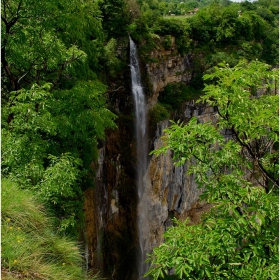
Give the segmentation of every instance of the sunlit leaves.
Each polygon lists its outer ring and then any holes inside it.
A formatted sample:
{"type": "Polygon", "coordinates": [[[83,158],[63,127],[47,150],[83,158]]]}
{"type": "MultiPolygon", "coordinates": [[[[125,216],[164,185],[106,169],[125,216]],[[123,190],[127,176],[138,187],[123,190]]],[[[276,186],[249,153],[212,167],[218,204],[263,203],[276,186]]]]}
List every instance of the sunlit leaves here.
{"type": "Polygon", "coordinates": [[[57,83],[62,78],[62,74],[66,76],[68,80],[77,76],[85,78],[93,78],[93,73],[89,74],[90,70],[96,69],[99,53],[99,49],[102,44],[103,38],[101,23],[100,12],[96,3],[88,1],[81,2],[76,0],[67,1],[63,0],[55,1],[41,1],[12,0],[8,1],[3,1],[2,9],[2,60],[5,66],[4,71],[12,83],[12,89],[15,90],[24,87],[29,86],[35,82],[42,84],[48,82],[57,83]],[[73,66],[81,71],[74,71],[73,66]],[[83,67],[76,63],[81,62],[83,67]],[[83,76],[78,74],[83,72],[83,76]],[[72,69],[68,68],[71,64],[72,69]]]}
{"type": "Polygon", "coordinates": [[[215,68],[215,72],[204,76],[205,80],[213,82],[205,87],[206,94],[200,100],[217,108],[218,112],[215,123],[199,123],[196,118],[192,118],[186,125],[182,123],[174,123],[166,130],[162,139],[164,146],[152,153],[158,155],[164,153],[171,149],[173,153],[173,159],[177,165],[188,163],[188,174],[194,174],[197,185],[205,190],[200,198],[214,205],[210,212],[205,214],[200,225],[190,225],[177,221],[178,226],[169,228],[165,235],[165,242],[154,250],[150,257],[151,267],[148,273],[156,279],[174,274],[180,279],[278,279],[278,232],[279,228],[278,195],[278,150],[276,146],[278,139],[278,76],[277,71],[269,69],[268,65],[255,61],[249,64],[242,62],[232,69],[222,63],[215,68]],[[225,138],[224,131],[230,132],[225,138]]]}
{"type": "Polygon", "coordinates": [[[32,188],[37,190],[48,203],[55,204],[59,215],[67,216],[76,210],[73,204],[81,203],[82,182],[86,179],[92,162],[96,153],[97,139],[103,139],[105,135],[104,130],[109,127],[113,128],[115,115],[106,108],[106,99],[104,95],[105,87],[102,83],[95,81],[79,83],[70,90],[50,91],[52,84],[46,84],[41,87],[33,85],[29,91],[24,89],[11,93],[9,103],[4,108],[2,118],[2,174],[19,182],[26,188],[32,188]]]}
{"type": "Polygon", "coordinates": [[[1,25],[2,61],[4,80],[4,103],[2,111],[2,172],[3,176],[12,178],[26,188],[31,188],[40,193],[57,217],[64,219],[58,226],[62,231],[73,227],[81,217],[83,199],[82,191],[92,185],[87,180],[90,169],[90,165],[97,155],[97,141],[105,137],[105,129],[109,127],[115,127],[114,120],[115,116],[106,107],[105,86],[97,80],[97,75],[94,71],[99,68],[98,61],[104,38],[101,21],[101,14],[97,1],[59,0],[36,1],[32,0],[3,0],[1,8],[1,25]]]}
{"type": "Polygon", "coordinates": [[[155,249],[149,259],[152,265],[149,274],[152,274],[155,279],[168,275],[172,268],[176,275],[181,279],[249,279],[254,276],[257,280],[266,275],[272,279],[277,279],[278,271],[277,272],[278,222],[277,196],[273,195],[267,196],[260,187],[247,189],[251,196],[250,207],[243,207],[241,202],[232,204],[230,201],[225,201],[213,208],[200,225],[191,225],[177,221],[177,226],[170,228],[164,235],[165,239],[164,243],[155,249]]]}

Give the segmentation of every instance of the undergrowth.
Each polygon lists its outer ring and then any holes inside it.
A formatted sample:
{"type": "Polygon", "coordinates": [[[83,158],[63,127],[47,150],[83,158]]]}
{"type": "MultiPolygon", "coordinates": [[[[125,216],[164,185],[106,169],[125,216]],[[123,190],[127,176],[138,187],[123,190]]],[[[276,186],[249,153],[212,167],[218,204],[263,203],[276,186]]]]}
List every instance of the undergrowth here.
{"type": "Polygon", "coordinates": [[[161,121],[166,120],[170,118],[170,111],[167,110],[166,107],[159,103],[157,103],[151,110],[150,108],[149,114],[150,120],[152,124],[156,124],[161,121]]]}
{"type": "MultiPolygon", "coordinates": [[[[161,104],[166,107],[167,110],[178,110],[182,105],[185,102],[197,99],[202,93],[202,91],[197,85],[189,86],[191,85],[186,85],[183,83],[170,83],[165,87],[163,92],[162,93],[161,92],[158,100],[162,103],[161,104]]],[[[201,83],[200,83],[199,79],[197,79],[199,84],[203,84],[201,83]]]]}
{"type": "Polygon", "coordinates": [[[52,219],[48,217],[46,212],[42,205],[29,191],[21,189],[14,183],[5,179],[2,182],[2,231],[1,235],[2,239],[2,253],[1,257],[2,265],[2,279],[29,279],[68,280],[91,279],[97,279],[96,277],[88,278],[84,269],[83,270],[82,254],[80,249],[76,242],[55,233],[52,219]]]}

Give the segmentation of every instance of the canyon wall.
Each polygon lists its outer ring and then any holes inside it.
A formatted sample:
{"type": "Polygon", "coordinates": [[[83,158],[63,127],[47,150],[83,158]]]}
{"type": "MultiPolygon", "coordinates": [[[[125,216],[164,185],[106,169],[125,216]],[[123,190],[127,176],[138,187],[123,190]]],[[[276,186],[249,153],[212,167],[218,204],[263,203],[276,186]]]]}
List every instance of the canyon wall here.
{"type": "MultiPolygon", "coordinates": [[[[138,214],[143,216],[143,230],[145,234],[145,249],[149,252],[163,241],[163,234],[166,229],[173,224],[173,216],[181,220],[189,216],[193,223],[198,222],[201,213],[210,207],[198,200],[202,191],[197,188],[193,176],[186,175],[188,164],[178,167],[173,166],[171,151],[158,157],[149,156],[148,168],[144,178],[145,190],[142,201],[137,202],[136,177],[136,156],[135,133],[129,69],[127,66],[127,72],[121,75],[127,79],[120,78],[112,83],[108,93],[111,108],[119,117],[117,121],[118,129],[107,131],[106,140],[100,144],[99,159],[93,168],[97,170],[96,176],[95,189],[85,192],[86,199],[85,204],[86,226],[85,234],[87,242],[87,261],[90,269],[102,271],[102,276],[112,279],[132,280],[137,279],[137,266],[136,261],[138,252],[137,219],[137,206],[145,201],[146,209],[138,214]]],[[[172,51],[159,50],[151,54],[154,58],[158,58],[158,62],[142,65],[142,77],[152,86],[147,93],[148,101],[147,108],[151,109],[156,103],[161,90],[170,82],[189,82],[194,74],[192,63],[193,57],[191,53],[183,57],[172,54],[172,51]]],[[[185,104],[184,109],[180,114],[180,118],[187,120],[196,115],[202,122],[215,119],[215,113],[213,108],[196,104],[192,101],[185,104]]],[[[156,124],[156,129],[150,129],[149,142],[150,150],[160,147],[162,143],[160,138],[163,134],[163,130],[169,125],[168,120],[156,124]]],[[[128,46],[124,45],[119,51],[124,57],[128,46]]],[[[126,59],[128,62],[128,51],[126,59]]]]}
{"type": "MultiPolygon", "coordinates": [[[[189,164],[188,162],[182,166],[174,166],[172,159],[172,152],[168,150],[167,154],[158,156],[153,155],[150,159],[148,169],[144,180],[145,186],[145,192],[143,198],[144,203],[148,206],[145,213],[146,217],[146,250],[151,251],[153,247],[158,246],[163,240],[163,234],[169,226],[173,225],[172,217],[181,220],[185,220],[188,216],[192,223],[198,223],[201,214],[209,208],[208,204],[199,201],[199,197],[203,190],[199,189],[196,184],[193,175],[187,175],[189,164]]],[[[212,107],[196,104],[193,102],[189,102],[185,104],[184,117],[187,120],[196,115],[200,122],[215,121],[215,111],[212,107]]],[[[163,130],[169,126],[169,121],[164,121],[157,124],[156,134],[153,140],[154,150],[162,146],[161,136],[163,135],[163,130]]]]}
{"type": "Polygon", "coordinates": [[[157,49],[152,51],[149,55],[149,59],[154,62],[146,63],[145,68],[145,75],[147,79],[149,85],[148,100],[148,109],[152,108],[157,102],[158,97],[160,93],[164,88],[167,84],[172,83],[181,83],[179,82],[189,83],[195,74],[194,69],[194,55],[191,53],[181,56],[176,49],[175,41],[175,37],[171,37],[171,46],[170,50],[165,50],[160,44],[157,49]]]}

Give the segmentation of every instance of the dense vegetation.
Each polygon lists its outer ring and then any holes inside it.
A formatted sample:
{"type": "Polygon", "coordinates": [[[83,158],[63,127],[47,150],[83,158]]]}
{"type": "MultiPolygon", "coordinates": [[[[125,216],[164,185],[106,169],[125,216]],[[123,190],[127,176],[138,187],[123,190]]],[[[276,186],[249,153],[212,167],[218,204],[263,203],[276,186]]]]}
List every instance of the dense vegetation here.
{"type": "Polygon", "coordinates": [[[170,148],[174,153],[173,158],[177,166],[191,160],[188,174],[195,174],[195,180],[199,187],[204,189],[202,198],[213,205],[211,211],[205,214],[200,225],[188,225],[188,220],[182,223],[177,220],[178,226],[169,228],[165,234],[165,242],[156,248],[150,258],[152,265],[149,272],[156,279],[166,277],[171,271],[178,277],[174,279],[278,279],[279,273],[278,242],[279,219],[278,200],[279,191],[278,136],[279,132],[278,119],[278,96],[275,91],[278,87],[278,71],[269,69],[268,65],[253,61],[249,64],[242,62],[233,68],[223,65],[215,68],[215,73],[203,76],[207,80],[211,80],[215,82],[205,87],[205,94],[200,100],[218,108],[217,119],[214,123],[199,123],[195,116],[187,124],[181,123],[175,123],[169,128],[165,130],[166,134],[163,138],[165,145],[154,153],[158,155],[164,153],[170,148]],[[228,137],[223,136],[226,131],[228,137]]]}
{"type": "MultiPolygon", "coordinates": [[[[59,242],[57,234],[61,236],[67,235],[76,238],[82,233],[83,223],[83,192],[93,186],[94,171],[91,163],[96,159],[98,141],[104,139],[106,128],[116,128],[116,117],[108,108],[106,93],[107,87],[128,64],[117,55],[118,43],[122,36],[127,38],[128,33],[138,42],[142,59],[146,62],[154,61],[149,52],[158,49],[170,50],[172,54],[181,55],[193,53],[196,57],[194,68],[195,77],[190,84],[168,85],[159,98],[160,103],[149,113],[153,123],[170,117],[170,112],[179,109],[181,104],[201,92],[203,82],[202,77],[205,72],[211,73],[217,63],[224,61],[234,67],[242,57],[250,61],[257,59],[272,65],[278,65],[278,2],[265,0],[254,2],[233,3],[228,1],[166,1],[106,0],[102,1],[54,0],[43,1],[25,0],[1,0],[1,35],[2,121],[2,194],[10,201],[13,192],[18,200],[19,212],[8,212],[13,208],[6,208],[6,204],[2,206],[3,245],[4,255],[3,267],[21,273],[32,266],[41,256],[48,255],[49,251],[39,249],[42,243],[30,244],[27,239],[44,236],[46,240],[53,239],[52,244],[59,242]],[[25,229],[17,236],[25,238],[25,242],[20,243],[15,256],[11,240],[16,237],[15,232],[7,230],[33,219],[32,206],[29,214],[22,221],[17,218],[26,206],[24,197],[37,206],[40,210],[43,203],[48,215],[55,217],[49,225],[42,225],[46,218],[44,212],[37,222],[41,225],[33,234],[25,229]],[[182,17],[164,16],[172,13],[182,15],[195,8],[200,8],[195,14],[182,17]],[[38,256],[27,261],[26,255],[38,250],[38,256]],[[25,263],[12,263],[21,257],[25,263]],[[48,231],[48,227],[56,228],[56,232],[48,231]],[[171,42],[175,36],[175,47],[171,42]]],[[[75,246],[64,239],[60,241],[71,245],[63,257],[61,250],[53,250],[51,254],[61,256],[50,270],[59,271],[59,264],[69,257],[77,270],[73,275],[83,275],[80,269],[81,255],[71,255],[75,246]]],[[[275,160],[274,155],[267,153],[262,155],[265,165],[272,169],[271,164],[275,160]]],[[[32,277],[38,276],[46,272],[38,271],[31,271],[32,277]]],[[[74,276],[70,279],[82,279],[82,276],[74,276]]],[[[59,275],[57,279],[68,279],[59,275]]],[[[268,221],[274,216],[270,215],[268,221]]]]}
{"type": "MultiPolygon", "coordinates": [[[[83,231],[83,191],[93,186],[94,171],[90,166],[96,158],[98,140],[105,137],[104,129],[116,127],[114,120],[116,116],[107,109],[106,87],[97,75],[102,69],[100,61],[107,62],[103,28],[101,18],[101,12],[97,3],[90,1],[51,1],[3,0],[1,7],[1,27],[2,104],[2,179],[7,178],[19,187],[10,188],[8,184],[2,184],[2,192],[10,196],[20,188],[30,190],[25,195],[33,194],[45,205],[48,215],[56,217],[53,221],[54,234],[68,235],[75,239],[80,238],[83,231]]],[[[47,232],[47,223],[43,228],[39,227],[38,231],[21,233],[25,236],[24,246],[2,260],[3,267],[19,272],[19,276],[46,257],[58,258],[54,265],[49,267],[51,276],[39,276],[46,275],[48,259],[42,261],[43,270],[35,271],[30,277],[49,279],[81,279],[86,277],[81,269],[82,255],[74,252],[74,245],[67,245],[64,240],[59,243],[60,237],[47,232]],[[30,240],[41,235],[42,239],[31,246],[30,240]],[[64,241],[66,251],[56,250],[56,246],[63,246],[64,241]],[[74,267],[66,267],[62,273],[62,262],[74,267]],[[54,249],[50,254],[48,241],[54,249]],[[18,261],[18,265],[13,265],[13,259],[18,261]],[[62,274],[56,274],[60,269],[62,274]]],[[[6,221],[2,220],[3,228],[4,250],[15,250],[9,242],[16,236],[13,231],[6,230],[6,221]]],[[[17,227],[16,216],[20,214],[16,211],[15,216],[7,216],[17,227]]],[[[18,200],[19,206],[24,209],[24,200],[18,200]]],[[[31,213],[26,219],[30,219],[37,213],[31,213]]]]}
{"type": "Polygon", "coordinates": [[[2,100],[2,175],[20,183],[23,187],[35,190],[61,220],[58,226],[60,231],[68,233],[77,228],[77,222],[82,222],[82,191],[91,186],[90,165],[97,153],[97,140],[104,138],[104,129],[108,127],[114,127],[113,119],[116,117],[106,108],[106,100],[104,94],[106,87],[99,81],[95,71],[99,70],[98,59],[101,55],[101,48],[103,44],[103,34],[100,16],[96,5],[87,0],[82,4],[78,1],[49,1],[45,2],[31,1],[4,1],[2,7],[2,65],[3,69],[2,100]]]}
{"type": "Polygon", "coordinates": [[[48,279],[52,280],[63,279],[67,280],[86,279],[96,279],[94,278],[87,278],[83,269],[82,256],[80,251],[76,244],[68,238],[56,235],[53,221],[46,212],[36,197],[27,190],[22,190],[14,183],[8,180],[2,180],[2,236],[1,245],[2,266],[6,268],[2,273],[2,279],[48,279]]]}
{"type": "Polygon", "coordinates": [[[203,61],[197,61],[198,65],[204,70],[215,65],[225,59],[231,66],[236,65],[240,58],[244,58],[250,60],[257,58],[270,64],[277,64],[278,60],[278,35],[279,23],[278,19],[279,9],[277,1],[263,1],[234,3],[230,2],[225,5],[214,1],[209,5],[199,10],[196,14],[189,17],[176,17],[166,18],[158,14],[159,6],[153,4],[141,6],[142,12],[140,17],[133,20],[129,30],[135,39],[144,42],[143,53],[148,49],[158,48],[159,42],[158,35],[161,36],[161,44],[168,50],[170,36],[175,36],[176,40],[176,45],[180,54],[184,54],[190,52],[203,55],[203,61]]]}
{"type": "MultiPolygon", "coordinates": [[[[168,84],[159,97],[159,101],[169,110],[171,106],[174,111],[185,101],[191,98],[197,98],[202,94],[203,82],[202,76],[207,72],[211,73],[214,66],[221,62],[227,63],[231,66],[236,66],[240,59],[245,59],[249,61],[257,59],[270,65],[278,65],[279,46],[279,22],[278,18],[279,12],[278,1],[261,1],[236,3],[232,2],[224,2],[212,1],[210,4],[200,8],[195,14],[185,17],[178,16],[164,17],[158,12],[160,3],[156,1],[150,2],[143,2],[139,9],[141,12],[139,17],[132,19],[132,23],[128,26],[131,36],[140,44],[140,53],[143,60],[147,63],[154,62],[159,64],[161,59],[150,54],[153,52],[170,51],[173,56],[177,55],[182,56],[187,54],[191,54],[193,60],[192,73],[192,79],[189,85],[168,84]],[[175,38],[175,44],[172,43],[175,38]]],[[[196,2],[198,7],[200,2],[196,2]]]]}

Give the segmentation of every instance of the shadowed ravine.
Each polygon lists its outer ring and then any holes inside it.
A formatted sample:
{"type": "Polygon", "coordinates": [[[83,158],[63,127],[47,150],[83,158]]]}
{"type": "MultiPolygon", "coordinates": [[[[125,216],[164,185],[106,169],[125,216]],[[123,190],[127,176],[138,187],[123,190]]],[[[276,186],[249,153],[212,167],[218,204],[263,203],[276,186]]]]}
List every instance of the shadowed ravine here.
{"type": "Polygon", "coordinates": [[[142,200],[143,195],[144,191],[144,176],[147,169],[148,146],[147,131],[146,104],[145,96],[141,85],[141,81],[139,65],[136,46],[130,37],[130,63],[131,73],[132,91],[134,103],[135,115],[135,127],[137,150],[137,165],[136,163],[137,173],[136,177],[137,179],[138,201],[138,212],[137,219],[139,242],[140,252],[138,258],[138,267],[139,279],[141,279],[148,268],[148,264],[144,263],[146,257],[145,242],[145,238],[143,235],[143,228],[148,223],[145,223],[146,213],[145,213],[147,208],[145,204],[142,200]]]}

